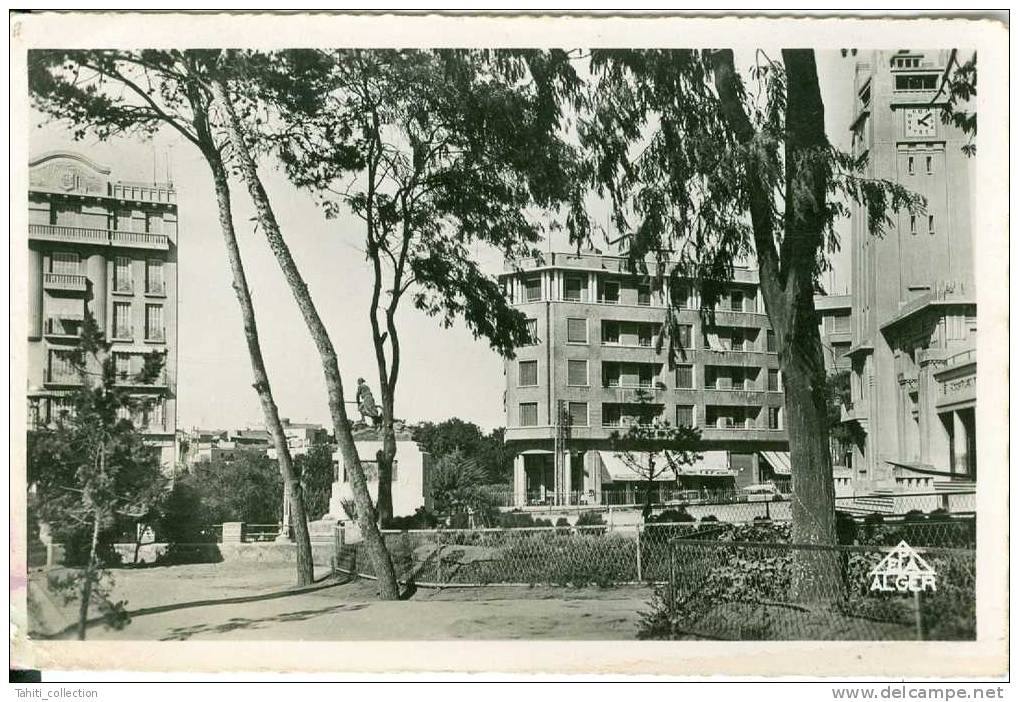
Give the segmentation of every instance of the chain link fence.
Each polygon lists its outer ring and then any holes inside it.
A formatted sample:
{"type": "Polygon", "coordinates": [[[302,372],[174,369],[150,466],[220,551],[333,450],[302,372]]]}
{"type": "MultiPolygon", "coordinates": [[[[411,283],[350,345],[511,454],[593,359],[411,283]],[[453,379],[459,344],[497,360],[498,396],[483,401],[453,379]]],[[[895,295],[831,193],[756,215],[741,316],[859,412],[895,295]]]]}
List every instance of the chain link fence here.
{"type": "MultiPolygon", "coordinates": [[[[747,541],[788,542],[791,537],[791,522],[761,520],[745,523],[704,520],[692,522],[672,522],[623,525],[571,526],[528,528],[382,531],[399,579],[421,585],[590,585],[605,586],[636,583],[663,583],[669,581],[673,558],[669,555],[675,541],[694,540],[704,543],[747,541]]],[[[840,541],[877,548],[893,546],[903,540],[914,546],[961,548],[975,548],[975,519],[970,517],[909,521],[898,518],[840,521],[840,541]]],[[[336,528],[334,568],[339,572],[374,577],[375,573],[361,542],[349,539],[343,527],[336,528]]]]}
{"type": "Polygon", "coordinates": [[[918,547],[916,551],[935,574],[936,590],[911,592],[874,590],[874,572],[893,549],[876,545],[854,546],[817,546],[772,542],[675,539],[669,543],[669,585],[659,590],[641,625],[641,638],[747,640],[974,640],[976,628],[975,601],[975,559],[973,550],[918,547]],[[829,576],[816,576],[827,569],[829,576]]]}

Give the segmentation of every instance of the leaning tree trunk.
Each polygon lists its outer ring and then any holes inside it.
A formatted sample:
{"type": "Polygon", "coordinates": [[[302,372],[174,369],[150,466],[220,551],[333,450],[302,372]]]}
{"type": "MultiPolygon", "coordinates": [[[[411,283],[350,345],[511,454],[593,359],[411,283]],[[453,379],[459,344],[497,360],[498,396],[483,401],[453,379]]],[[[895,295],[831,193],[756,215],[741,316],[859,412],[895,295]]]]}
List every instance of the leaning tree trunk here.
{"type": "MultiPolygon", "coordinates": [[[[714,79],[722,115],[739,143],[748,150],[746,184],[762,293],[776,340],[785,386],[786,429],[789,435],[793,490],[793,542],[818,545],[836,545],[832,468],[828,450],[829,430],[824,390],[824,365],[813,299],[817,258],[823,244],[829,172],[828,143],[824,130],[824,113],[813,50],[783,50],[787,85],[785,121],[785,213],[782,222],[776,222],[766,154],[754,145],[757,135],[743,104],[731,49],[712,52],[714,79]],[[783,228],[780,244],[776,246],[776,226],[783,228]]],[[[794,572],[794,595],[803,600],[833,599],[841,593],[841,574],[835,553],[799,551],[794,572]]]]}
{"type": "Polygon", "coordinates": [[[342,380],[338,367],[337,355],[304,281],[281,234],[267,195],[258,176],[254,160],[244,140],[239,121],[222,79],[214,79],[211,86],[215,99],[221,103],[225,113],[225,126],[239,164],[242,175],[256,208],[259,224],[293,294],[321,358],[328,395],[328,403],[341,456],[350,476],[362,537],[378,578],[380,599],[390,600],[399,598],[399,589],[393,565],[376,522],[376,513],[368,490],[366,478],[357,453],[346,412],[342,380]]]}
{"type": "Polygon", "coordinates": [[[287,442],[262,355],[253,305],[233,224],[229,185],[226,171],[218,151],[209,148],[204,154],[212,171],[219,212],[220,224],[227,250],[232,276],[232,284],[241,309],[244,332],[255,382],[253,386],[259,396],[267,428],[272,438],[290,505],[291,519],[297,551],[297,586],[311,585],[314,578],[314,567],[304,501],[287,442]]]}

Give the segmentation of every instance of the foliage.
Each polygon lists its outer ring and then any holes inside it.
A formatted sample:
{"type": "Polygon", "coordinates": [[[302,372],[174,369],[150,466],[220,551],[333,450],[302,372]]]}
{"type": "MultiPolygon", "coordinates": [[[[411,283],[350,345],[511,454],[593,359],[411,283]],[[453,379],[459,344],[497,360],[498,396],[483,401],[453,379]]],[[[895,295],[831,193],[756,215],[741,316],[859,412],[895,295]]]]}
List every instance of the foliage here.
{"type": "Polygon", "coordinates": [[[677,509],[673,508],[667,509],[656,515],[651,515],[644,521],[649,524],[662,523],[670,523],[693,522],[697,520],[687,511],[685,507],[680,507],[677,509]]]}
{"type": "Polygon", "coordinates": [[[455,450],[461,452],[465,458],[474,460],[486,473],[488,482],[505,482],[512,479],[514,449],[504,444],[504,428],[496,428],[486,436],[477,425],[455,417],[438,423],[426,422],[420,423],[414,428],[413,437],[423,451],[431,455],[434,459],[439,460],[455,450]]]}
{"type": "Polygon", "coordinates": [[[333,445],[325,443],[315,443],[307,453],[298,455],[294,458],[294,467],[301,484],[305,502],[305,507],[309,520],[318,519],[328,513],[334,475],[333,460],[333,445]]]}
{"type": "Polygon", "coordinates": [[[211,461],[196,463],[190,471],[178,477],[177,482],[182,484],[182,489],[191,488],[187,492],[200,498],[200,518],[203,524],[220,524],[224,522],[243,522],[251,524],[273,524],[281,521],[283,490],[282,480],[277,463],[262,452],[254,451],[238,451],[231,459],[217,457],[211,461]]]}
{"type": "Polygon", "coordinates": [[[345,498],[341,498],[340,503],[342,508],[348,519],[354,522],[358,522],[358,516],[356,504],[353,499],[345,498]]]}
{"type": "Polygon", "coordinates": [[[579,527],[588,526],[598,526],[606,524],[600,511],[589,510],[581,513],[578,518],[575,525],[579,527]]]}
{"type": "Polygon", "coordinates": [[[977,113],[971,106],[977,92],[977,53],[973,52],[970,57],[964,61],[960,61],[958,49],[953,49],[947,62],[940,87],[932,102],[944,100],[941,112],[942,123],[953,125],[969,137],[969,141],[961,148],[967,156],[976,156],[976,146],[974,142],[977,132],[977,113]]]}
{"type": "MultiPolygon", "coordinates": [[[[132,394],[118,383],[115,358],[93,315],[87,309],[78,342],[67,355],[80,383],[67,397],[71,410],[55,419],[52,425],[28,434],[28,483],[35,488],[38,519],[50,525],[55,540],[68,542],[71,559],[84,567],[69,572],[56,584],[65,596],[79,600],[78,638],[84,638],[89,607],[98,605],[108,625],[118,626],[123,604],[110,602],[108,581],[104,569],[119,562],[112,549],[112,540],[126,522],[149,517],[166,487],[156,449],[145,443],[145,436],[129,417],[138,417],[156,396],[132,394]]],[[[138,384],[151,384],[162,371],[163,354],[147,354],[140,372],[131,380],[138,384]]]]}
{"type": "Polygon", "coordinates": [[[467,458],[458,450],[453,450],[435,463],[431,472],[428,487],[436,512],[443,515],[474,514],[483,520],[494,508],[491,497],[484,488],[485,474],[475,461],[467,458]]]}
{"type": "MultiPolygon", "coordinates": [[[[654,482],[663,476],[671,474],[677,482],[685,466],[693,465],[701,458],[701,454],[695,450],[700,442],[700,429],[686,426],[672,426],[668,421],[656,416],[646,423],[642,422],[631,425],[624,434],[614,431],[610,436],[610,441],[617,457],[646,484],[645,499],[642,515],[645,520],[651,515],[654,482]]],[[[638,401],[642,407],[642,414],[649,411],[651,404],[646,393],[641,393],[638,401]]]]}
{"type": "Polygon", "coordinates": [[[418,507],[413,515],[394,517],[383,522],[382,528],[386,529],[405,530],[435,529],[439,523],[438,518],[424,507],[418,507]]]}

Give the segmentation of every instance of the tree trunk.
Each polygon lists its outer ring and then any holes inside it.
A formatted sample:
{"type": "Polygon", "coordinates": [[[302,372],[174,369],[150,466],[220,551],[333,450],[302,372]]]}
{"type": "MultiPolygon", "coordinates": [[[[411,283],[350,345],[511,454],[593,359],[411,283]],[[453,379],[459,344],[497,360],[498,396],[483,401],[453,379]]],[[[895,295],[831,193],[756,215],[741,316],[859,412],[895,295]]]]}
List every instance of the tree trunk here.
{"type": "MultiPolygon", "coordinates": [[[[376,512],[371,499],[346,412],[342,380],[338,367],[337,355],[304,281],[281,234],[266,193],[258,176],[254,160],[244,140],[239,121],[222,80],[214,79],[211,85],[214,97],[223,106],[228,135],[238,161],[242,175],[256,208],[259,224],[293,294],[321,358],[328,395],[328,401],[337,441],[344,463],[350,476],[362,537],[378,578],[381,599],[399,599],[399,589],[393,565],[376,522],[376,512]]],[[[295,524],[302,522],[304,516],[302,503],[300,515],[294,513],[295,524]]]]}
{"type": "Polygon", "coordinates": [[[273,395],[261,351],[254,310],[233,224],[229,185],[226,171],[218,151],[211,149],[205,155],[213,175],[221,228],[226,245],[232,276],[232,284],[241,309],[243,324],[254,380],[253,386],[258,394],[267,428],[272,438],[284,482],[284,489],[289,493],[293,528],[297,552],[297,586],[310,585],[314,579],[314,568],[306,515],[302,495],[295,477],[293,462],[273,395]]]}
{"type": "Polygon", "coordinates": [[[93,506],[94,512],[93,529],[89,556],[82,585],[78,622],[78,639],[82,641],[86,640],[86,635],[88,616],[92,595],[94,580],[94,575],[97,564],[97,549],[101,522],[100,513],[97,507],[93,506]]]}
{"type": "MultiPolygon", "coordinates": [[[[832,471],[828,449],[829,435],[823,357],[813,300],[817,256],[823,244],[829,170],[823,108],[813,50],[783,50],[787,80],[785,156],[785,184],[786,201],[780,251],[776,247],[772,201],[774,196],[755,162],[748,162],[746,179],[762,295],[776,339],[785,386],[786,429],[789,436],[793,491],[792,500],[793,542],[811,544],[836,544],[832,471]]],[[[794,574],[794,596],[804,600],[831,599],[841,593],[841,576],[835,552],[799,551],[794,574]]],[[[731,50],[713,52],[714,77],[723,115],[739,142],[750,145],[756,135],[741,100],[731,50]]]]}
{"type": "Polygon", "coordinates": [[[396,441],[393,420],[392,399],[383,402],[382,437],[382,447],[377,456],[378,478],[378,489],[377,502],[379,523],[384,524],[393,517],[392,490],[392,468],[396,453],[396,441]]]}

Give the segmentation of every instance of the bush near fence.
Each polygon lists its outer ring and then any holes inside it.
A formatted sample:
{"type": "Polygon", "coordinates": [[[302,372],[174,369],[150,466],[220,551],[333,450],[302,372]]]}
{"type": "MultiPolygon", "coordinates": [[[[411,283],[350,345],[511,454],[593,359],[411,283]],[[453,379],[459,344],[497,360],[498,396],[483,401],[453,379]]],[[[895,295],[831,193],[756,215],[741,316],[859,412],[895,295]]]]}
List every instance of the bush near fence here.
{"type": "Polygon", "coordinates": [[[648,613],[643,614],[638,637],[648,639],[805,640],[971,640],[975,638],[975,562],[974,551],[953,549],[918,549],[937,574],[937,591],[915,596],[897,593],[871,593],[869,573],[887,553],[887,548],[875,546],[808,546],[775,542],[675,540],[671,542],[669,584],[657,590],[648,613]],[[825,584],[821,597],[802,602],[795,594],[796,568],[819,557],[831,557],[838,565],[841,578],[825,584]]]}

